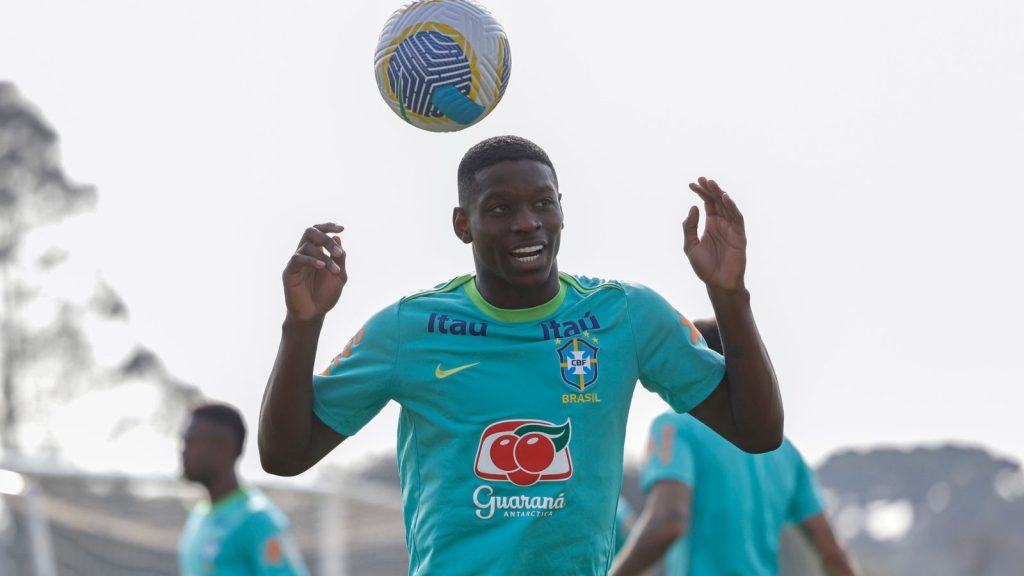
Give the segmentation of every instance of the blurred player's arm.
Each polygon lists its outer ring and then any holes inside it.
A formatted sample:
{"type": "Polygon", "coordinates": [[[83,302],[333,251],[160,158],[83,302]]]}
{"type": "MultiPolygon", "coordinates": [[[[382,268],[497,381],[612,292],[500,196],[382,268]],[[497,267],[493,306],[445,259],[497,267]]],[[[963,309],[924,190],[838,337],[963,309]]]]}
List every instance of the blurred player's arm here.
{"type": "Polygon", "coordinates": [[[692,491],[688,485],[670,480],[663,480],[656,483],[651,489],[641,513],[631,531],[628,539],[614,560],[609,576],[624,576],[644,574],[646,570],[654,566],[677,539],[685,535],[689,528],[692,491]]]}
{"type": "Polygon", "coordinates": [[[775,372],[754,320],[750,302],[750,295],[745,287],[746,239],[743,217],[733,200],[714,181],[701,178],[689,187],[703,199],[707,217],[703,236],[698,236],[699,210],[693,205],[684,221],[684,250],[696,274],[705,284],[719,325],[726,363],[726,375],[715,391],[690,413],[747,453],[764,453],[778,448],[783,439],[783,407],[775,372]]]}
{"type": "Polygon", "coordinates": [[[312,382],[316,350],[322,325],[327,312],[337,303],[347,279],[345,256],[338,235],[344,228],[334,224],[323,224],[308,228],[282,274],[287,312],[277,356],[264,394],[259,422],[258,443],[261,463],[265,471],[275,475],[292,476],[307,470],[346,438],[331,429],[313,413],[312,382]]]}
{"type": "Polygon", "coordinates": [[[829,576],[856,576],[846,554],[836,539],[828,521],[824,513],[818,513],[799,524],[800,530],[810,542],[820,557],[825,573],[829,576]]]}

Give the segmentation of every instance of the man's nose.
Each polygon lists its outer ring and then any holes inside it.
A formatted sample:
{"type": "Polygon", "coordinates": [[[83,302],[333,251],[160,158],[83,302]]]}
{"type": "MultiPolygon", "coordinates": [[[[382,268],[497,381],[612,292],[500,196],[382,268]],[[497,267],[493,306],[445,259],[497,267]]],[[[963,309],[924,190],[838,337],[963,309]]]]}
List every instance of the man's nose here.
{"type": "Polygon", "coordinates": [[[539,218],[532,211],[524,209],[517,211],[513,219],[512,226],[513,231],[531,231],[540,228],[541,222],[539,218]]]}

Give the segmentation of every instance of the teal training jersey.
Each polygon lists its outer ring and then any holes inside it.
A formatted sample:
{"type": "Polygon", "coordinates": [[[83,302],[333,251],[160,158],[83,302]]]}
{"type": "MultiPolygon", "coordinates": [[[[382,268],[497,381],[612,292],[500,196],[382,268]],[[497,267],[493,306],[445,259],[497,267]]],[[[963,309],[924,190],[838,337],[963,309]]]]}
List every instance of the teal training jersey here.
{"type": "Polygon", "coordinates": [[[823,511],[822,500],[812,472],[787,438],[776,451],[756,455],[743,452],[692,416],[668,413],[658,417],[652,424],[647,458],[640,475],[643,491],[650,491],[659,481],[675,481],[691,486],[693,494],[689,532],[672,546],[665,560],[666,575],[671,576],[773,576],[778,574],[778,552],[784,523],[799,523],[823,511]]]}
{"type": "Polygon", "coordinates": [[[637,379],[683,413],[710,395],[725,373],[722,357],[708,349],[692,325],[655,292],[637,285],[562,275],[558,295],[536,308],[516,310],[495,309],[480,296],[472,276],[459,277],[435,289],[405,298],[373,316],[324,372],[314,378],[314,412],[324,422],[342,435],[352,436],[392,399],[401,405],[397,450],[412,575],[606,575],[612,557],[616,506],[621,482],[625,424],[637,379]]]}
{"type": "Polygon", "coordinates": [[[188,519],[179,544],[179,563],[182,576],[304,576],[308,574],[296,547],[287,533],[287,519],[262,492],[251,489],[240,489],[211,506],[208,502],[200,502],[193,509],[188,519]]]}

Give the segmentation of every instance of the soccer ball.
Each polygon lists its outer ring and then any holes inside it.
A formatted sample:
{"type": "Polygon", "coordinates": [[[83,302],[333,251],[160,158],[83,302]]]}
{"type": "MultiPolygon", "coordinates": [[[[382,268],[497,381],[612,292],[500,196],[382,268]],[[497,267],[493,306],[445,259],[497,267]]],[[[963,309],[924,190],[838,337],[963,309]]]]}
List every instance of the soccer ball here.
{"type": "Polygon", "coordinates": [[[447,132],[460,130],[478,122],[493,110],[502,97],[509,81],[511,65],[509,44],[503,28],[485,8],[471,0],[417,0],[396,11],[386,23],[380,37],[375,56],[375,76],[381,95],[396,114],[418,128],[436,132],[447,132]]]}

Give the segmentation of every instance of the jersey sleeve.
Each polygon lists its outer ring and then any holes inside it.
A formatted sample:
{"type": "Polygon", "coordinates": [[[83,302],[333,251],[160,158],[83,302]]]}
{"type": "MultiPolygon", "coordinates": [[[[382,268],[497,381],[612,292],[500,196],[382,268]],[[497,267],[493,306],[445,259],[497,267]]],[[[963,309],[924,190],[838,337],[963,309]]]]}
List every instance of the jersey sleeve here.
{"type": "Polygon", "coordinates": [[[798,524],[823,511],[825,506],[813,472],[795,449],[791,449],[795,458],[793,464],[796,468],[796,481],[793,494],[787,512],[787,522],[794,524],[798,524]]]}
{"type": "Polygon", "coordinates": [[[679,417],[674,414],[663,414],[654,420],[650,429],[646,458],[640,473],[640,482],[644,493],[649,492],[658,481],[668,480],[675,481],[693,487],[696,479],[695,463],[691,446],[685,430],[680,426],[679,417]]]}
{"type": "Polygon", "coordinates": [[[398,316],[399,304],[394,304],[373,316],[352,338],[322,373],[313,377],[313,409],[316,416],[337,432],[346,436],[352,436],[371,420],[386,404],[392,397],[393,381],[399,340],[398,329],[398,316]]]}
{"type": "Polygon", "coordinates": [[[309,576],[298,548],[286,530],[266,511],[256,513],[245,522],[247,545],[245,553],[252,574],[256,576],[309,576]]]}
{"type": "Polygon", "coordinates": [[[640,381],[644,387],[658,394],[678,413],[685,413],[701,403],[720,383],[725,373],[724,359],[717,353],[708,348],[703,338],[690,321],[677,311],[661,296],[649,288],[634,284],[626,286],[628,313],[634,336],[640,381]]]}

